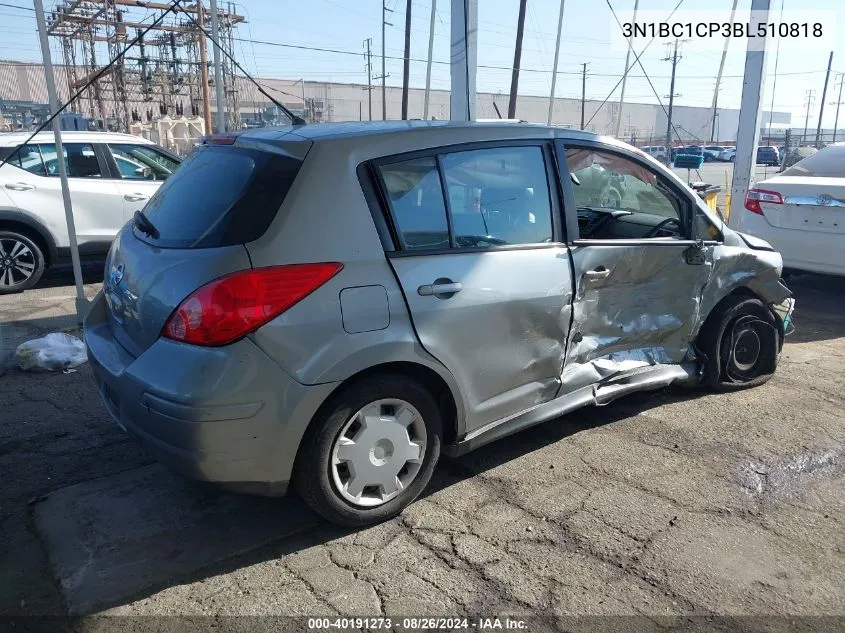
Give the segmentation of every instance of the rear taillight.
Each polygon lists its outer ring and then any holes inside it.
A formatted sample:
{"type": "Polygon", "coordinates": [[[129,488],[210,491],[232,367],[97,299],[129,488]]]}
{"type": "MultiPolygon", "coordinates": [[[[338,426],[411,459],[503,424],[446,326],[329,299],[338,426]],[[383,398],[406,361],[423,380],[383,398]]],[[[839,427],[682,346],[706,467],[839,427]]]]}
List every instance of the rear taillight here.
{"type": "Polygon", "coordinates": [[[183,300],[166,322],[161,336],[182,342],[204,346],[219,346],[231,343],[252,332],[279,315],[303,299],[325,283],[341,270],[343,265],[339,263],[316,263],[287,265],[246,270],[221,277],[201,287],[183,300]]]}
{"type": "Polygon", "coordinates": [[[762,202],[773,204],[783,204],[782,195],[777,192],[753,188],[748,190],[744,205],[746,209],[756,214],[763,215],[763,211],[760,204],[762,202]]]}

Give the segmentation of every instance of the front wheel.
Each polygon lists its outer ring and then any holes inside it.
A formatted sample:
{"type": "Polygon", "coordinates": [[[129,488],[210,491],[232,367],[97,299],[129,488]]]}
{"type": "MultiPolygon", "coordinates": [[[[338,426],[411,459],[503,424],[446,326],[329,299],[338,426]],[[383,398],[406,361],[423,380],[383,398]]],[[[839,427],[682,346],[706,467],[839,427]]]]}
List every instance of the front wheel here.
{"type": "Polygon", "coordinates": [[[27,236],[15,231],[0,231],[0,295],[24,291],[34,286],[40,279],[44,271],[45,264],[44,255],[36,243],[27,236]]]}
{"type": "Polygon", "coordinates": [[[432,395],[418,382],[406,377],[381,375],[368,378],[353,384],[334,397],[311,426],[303,439],[294,474],[294,483],[301,496],[313,509],[329,521],[346,526],[363,526],[377,523],[395,516],[420,495],[430,480],[440,454],[442,427],[439,409],[432,395]]]}
{"type": "Polygon", "coordinates": [[[775,316],[758,298],[743,296],[732,296],[717,305],[702,327],[697,340],[697,347],[705,359],[702,383],[711,389],[718,391],[736,390],[760,385],[768,381],[774,374],[778,361],[781,344],[780,333],[776,325],[775,316]]]}

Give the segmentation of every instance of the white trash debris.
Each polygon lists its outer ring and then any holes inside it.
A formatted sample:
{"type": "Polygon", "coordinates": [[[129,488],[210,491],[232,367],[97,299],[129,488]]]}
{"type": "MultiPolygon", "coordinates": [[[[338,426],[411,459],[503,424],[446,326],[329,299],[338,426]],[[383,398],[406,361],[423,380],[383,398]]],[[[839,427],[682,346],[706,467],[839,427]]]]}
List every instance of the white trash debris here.
{"type": "Polygon", "coordinates": [[[65,333],[51,333],[44,337],[24,342],[16,348],[16,360],[20,368],[24,371],[42,372],[63,370],[81,365],[87,361],[87,354],[83,341],[76,337],[65,333]]]}

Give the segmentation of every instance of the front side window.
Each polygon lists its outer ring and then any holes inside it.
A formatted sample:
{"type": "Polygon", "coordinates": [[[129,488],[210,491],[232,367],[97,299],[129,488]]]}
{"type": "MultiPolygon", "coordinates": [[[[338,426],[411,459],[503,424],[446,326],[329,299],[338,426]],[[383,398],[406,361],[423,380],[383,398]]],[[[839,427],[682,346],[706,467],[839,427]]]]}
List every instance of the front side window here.
{"type": "Polygon", "coordinates": [[[551,242],[553,238],[551,201],[543,150],[538,146],[472,150],[439,155],[439,160],[433,156],[383,165],[380,170],[398,231],[402,236],[405,250],[457,248],[481,248],[551,242]],[[444,197],[443,180],[447,191],[444,197]]]}
{"type": "Polygon", "coordinates": [[[178,167],[179,162],[157,150],[143,145],[121,144],[109,144],[109,148],[117,166],[122,179],[135,180],[151,180],[158,181],[165,180],[178,167]]]}
{"type": "Polygon", "coordinates": [[[687,235],[683,211],[684,203],[654,171],[639,163],[614,153],[588,148],[568,148],[566,154],[578,216],[580,239],[636,239],[667,238],[684,239],[687,235]]]}

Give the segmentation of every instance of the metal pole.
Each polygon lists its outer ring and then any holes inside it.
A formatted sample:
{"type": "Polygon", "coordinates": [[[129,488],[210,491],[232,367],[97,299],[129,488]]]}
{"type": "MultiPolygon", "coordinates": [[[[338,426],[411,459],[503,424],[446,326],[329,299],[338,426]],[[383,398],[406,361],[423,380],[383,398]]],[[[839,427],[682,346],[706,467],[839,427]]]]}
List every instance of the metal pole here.
{"type": "Polygon", "coordinates": [[[833,137],[832,142],[836,143],[837,129],[839,117],[840,106],[842,102],[842,91],[843,83],[845,83],[845,73],[840,73],[839,76],[840,79],[839,84],[839,94],[836,105],[837,105],[834,124],[833,137]]]}
{"type": "Polygon", "coordinates": [[[824,84],[822,95],[820,102],[820,109],[815,142],[816,148],[819,148],[822,126],[824,109],[826,96],[831,70],[833,55],[833,51],[831,51],[824,84]]]}
{"type": "Polygon", "coordinates": [[[515,118],[520,66],[525,18],[527,0],[520,0],[516,38],[514,60],[512,71],[512,78],[510,92],[508,111],[508,118],[511,119],[515,118]]]}
{"type": "Polygon", "coordinates": [[[556,79],[558,67],[563,17],[565,0],[560,0],[559,18],[557,31],[556,44],[551,81],[549,103],[547,121],[547,125],[551,125],[553,116],[553,109],[555,98],[556,79]]]}
{"type": "Polygon", "coordinates": [[[219,20],[217,8],[217,0],[210,0],[211,17],[212,25],[214,70],[215,72],[215,86],[217,106],[216,116],[218,133],[222,133],[226,131],[226,106],[220,48],[218,43],[220,42],[219,20]]]}
{"type": "Polygon", "coordinates": [[[372,38],[368,38],[365,41],[367,45],[367,63],[368,85],[367,92],[368,90],[368,113],[369,121],[373,121],[372,112],[372,72],[371,49],[372,38]]]}
{"type": "MultiPolygon", "coordinates": [[[[626,54],[626,58],[624,74],[622,80],[618,114],[615,135],[618,139],[620,133],[625,91],[626,86],[627,74],[629,71],[629,64],[630,56],[633,46],[633,35],[629,40],[629,45],[626,54]]],[[[636,19],[638,8],[639,0],[635,0],[632,23],[636,23],[636,19]]]]}
{"type": "MultiPolygon", "coordinates": [[[[716,80],[716,84],[711,108],[713,113],[711,129],[711,134],[710,141],[714,143],[716,124],[718,97],[724,67],[730,39],[730,37],[726,37],[724,45],[716,80]]],[[[734,0],[729,21],[733,25],[735,16],[738,0],[734,0]]]]}
{"type": "Polygon", "coordinates": [[[202,0],[197,0],[196,4],[197,18],[197,23],[199,30],[200,66],[201,88],[201,92],[203,103],[203,116],[207,134],[212,131],[212,122],[210,106],[210,96],[209,91],[207,50],[206,39],[204,28],[204,10],[202,4],[202,0]]]}
{"type": "MultiPolygon", "coordinates": [[[[766,58],[770,38],[763,38],[762,42],[757,39],[748,39],[745,64],[743,86],[740,109],[735,159],[731,191],[731,209],[728,220],[730,226],[735,227],[742,212],[746,193],[753,179],[762,113],[762,103],[766,71],[766,58]]],[[[751,8],[750,27],[752,33],[757,31],[757,25],[768,22],[770,0],[752,0],[751,8]]]]}
{"type": "Polygon", "coordinates": [[[673,56],[666,59],[671,59],[672,63],[672,68],[667,119],[666,145],[667,157],[667,165],[672,163],[672,120],[675,90],[675,84],[676,68],[678,61],[678,40],[676,37],[674,44],[674,49],[673,56]]]}
{"type": "Polygon", "coordinates": [[[412,0],[407,0],[406,6],[405,27],[405,44],[404,49],[403,72],[402,102],[401,107],[401,116],[402,120],[408,120],[408,105],[410,57],[412,6],[412,0]]]}
{"type": "Polygon", "coordinates": [[[805,118],[805,124],[803,133],[802,138],[802,144],[806,143],[806,139],[808,127],[810,108],[814,99],[815,90],[809,89],[806,93],[807,100],[805,118]]]}
{"type": "Polygon", "coordinates": [[[451,0],[450,77],[451,81],[450,102],[450,119],[458,121],[474,121],[476,112],[476,75],[477,53],[478,11],[478,0],[451,0]]]}
{"type": "Polygon", "coordinates": [[[302,87],[303,111],[303,119],[308,120],[308,109],[305,91],[305,82],[304,78],[301,79],[302,87]]]}
{"type": "Polygon", "coordinates": [[[431,0],[431,7],[430,26],[428,50],[426,77],[424,100],[424,106],[423,119],[427,121],[429,113],[430,89],[432,62],[434,35],[436,12],[436,0],[431,0]]]}
{"type": "Polygon", "coordinates": [[[382,98],[383,120],[387,120],[386,89],[386,51],[385,47],[386,29],[386,14],[387,10],[386,5],[386,0],[383,0],[382,15],[382,72],[381,76],[382,88],[382,98]]]}
{"type": "Polygon", "coordinates": [[[581,112],[580,129],[584,131],[585,125],[585,100],[586,78],[586,71],[587,63],[582,63],[582,84],[581,107],[581,112]]]}
{"type": "MultiPolygon", "coordinates": [[[[88,310],[88,302],[84,293],[82,273],[70,192],[60,128],[60,115],[52,120],[52,125],[57,156],[57,164],[64,207],[76,290],[76,300],[77,320],[80,325],[88,310]]],[[[48,39],[43,5],[42,0],[34,0],[35,11],[45,74],[45,79],[51,113],[56,113],[59,109],[59,105],[48,39]]]]}

